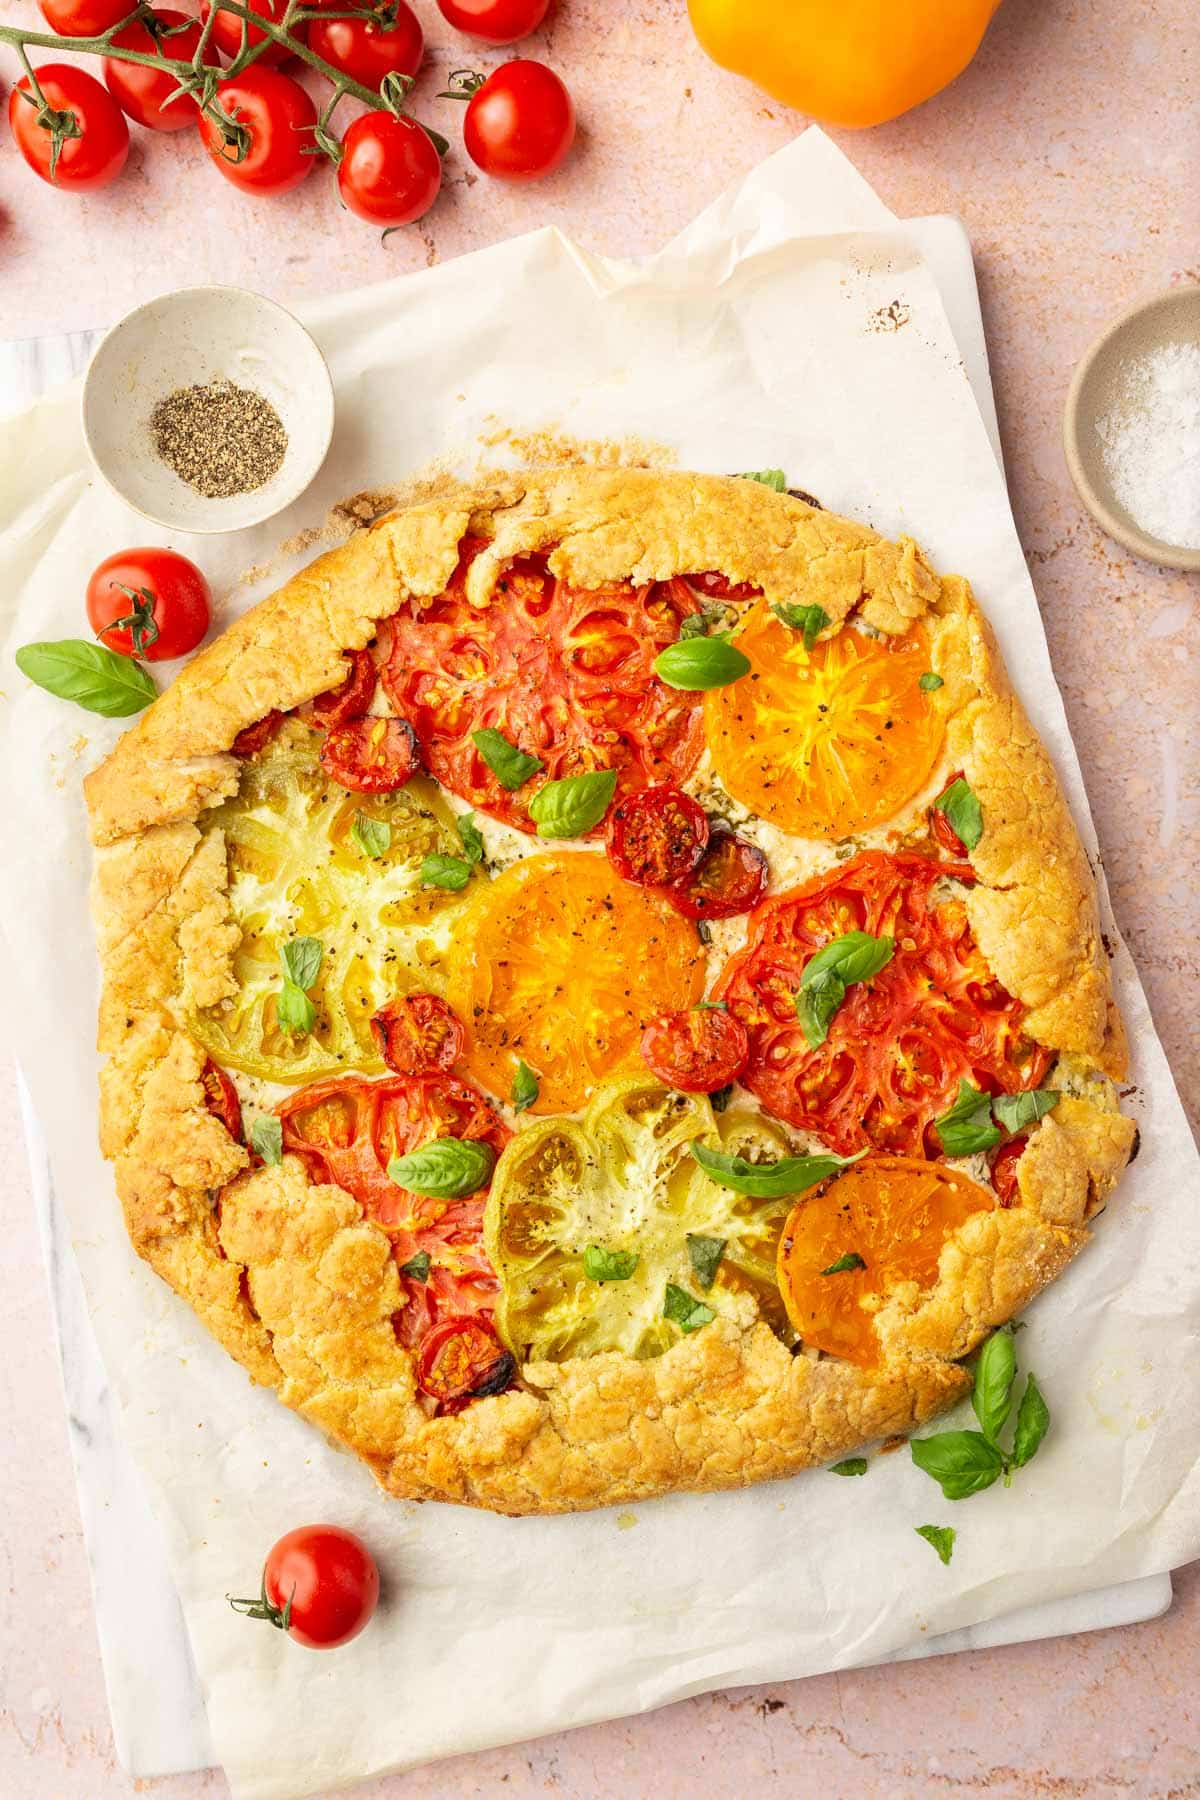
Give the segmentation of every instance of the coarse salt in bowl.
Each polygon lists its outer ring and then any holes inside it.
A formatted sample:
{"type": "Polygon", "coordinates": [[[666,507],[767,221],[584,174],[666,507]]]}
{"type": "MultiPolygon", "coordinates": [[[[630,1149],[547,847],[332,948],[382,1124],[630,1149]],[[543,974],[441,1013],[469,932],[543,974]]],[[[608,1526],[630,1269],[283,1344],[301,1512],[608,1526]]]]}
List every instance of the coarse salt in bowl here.
{"type": "Polygon", "coordinates": [[[122,499],[145,517],[170,528],[197,533],[230,532],[263,522],[296,500],[319,472],[333,435],[334,389],[324,357],[310,334],[281,306],[246,289],[214,286],[178,290],[135,309],[108,333],[94,353],[84,384],[81,419],[88,451],[99,473],[122,499]],[[157,406],[182,390],[226,382],[263,398],[278,416],[287,440],[280,465],[261,485],[228,495],[208,496],[183,479],[158,451],[151,422],[157,406]]]}

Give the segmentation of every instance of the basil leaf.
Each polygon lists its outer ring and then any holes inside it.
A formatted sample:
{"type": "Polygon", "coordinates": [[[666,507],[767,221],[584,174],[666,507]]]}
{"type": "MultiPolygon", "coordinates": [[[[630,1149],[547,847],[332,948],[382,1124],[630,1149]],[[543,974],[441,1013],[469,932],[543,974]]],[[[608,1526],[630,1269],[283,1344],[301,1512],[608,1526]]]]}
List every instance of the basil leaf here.
{"type": "Polygon", "coordinates": [[[1034,1457],[1044,1438],[1050,1423],[1050,1414],[1034,1375],[1029,1373],[1019,1406],[1011,1461],[1014,1467],[1024,1466],[1034,1457]]]}
{"type": "Polygon", "coordinates": [[[785,493],[787,489],[786,477],[784,471],[777,469],[765,469],[760,471],[744,472],[735,478],[756,482],[766,486],[779,493],[785,493]]]}
{"type": "Polygon", "coordinates": [[[707,1096],[714,1113],[721,1114],[727,1109],[735,1086],[732,1082],[712,1092],[707,1096]]]}
{"type": "Polygon", "coordinates": [[[921,691],[928,692],[935,691],[944,685],[943,678],[935,672],[927,671],[920,676],[918,686],[921,691]]]}
{"type": "Polygon", "coordinates": [[[712,625],[724,619],[724,609],[702,608],[699,612],[686,616],[679,627],[679,640],[687,640],[707,635],[712,625]]]}
{"type": "Polygon", "coordinates": [[[469,812],[457,817],[455,823],[466,861],[472,865],[480,863],[484,856],[484,840],[474,821],[474,812],[469,812]]]}
{"type": "Polygon", "coordinates": [[[933,804],[945,815],[951,827],[969,852],[980,842],[983,828],[981,807],[976,795],[964,778],[959,776],[933,804]]]}
{"type": "Polygon", "coordinates": [[[290,1036],[303,1036],[310,1033],[317,1018],[316,1008],[302,988],[289,979],[285,979],[282,989],[276,998],[276,1018],[279,1028],[290,1036]]]}
{"type": "Polygon", "coordinates": [[[825,1042],[832,1019],[844,999],[847,986],[877,975],[893,959],[895,939],[886,935],[875,937],[863,931],[852,931],[830,942],[812,956],[804,967],[795,1008],[807,1042],[815,1049],[825,1042]]]}
{"type": "Polygon", "coordinates": [[[802,984],[795,1001],[796,1011],[806,1040],[811,1048],[817,1048],[825,1042],[831,1022],[845,998],[846,991],[845,984],[835,972],[827,971],[809,980],[806,986],[802,975],[802,984]]]}
{"type": "Polygon", "coordinates": [[[435,887],[451,891],[461,891],[469,882],[471,874],[471,864],[464,858],[441,853],[435,853],[424,858],[421,866],[420,877],[422,885],[435,887]]]}
{"type": "Polygon", "coordinates": [[[508,790],[514,790],[543,768],[544,764],[539,758],[522,752],[498,731],[488,726],[472,732],[471,736],[484,761],[500,783],[508,790]]]}
{"type": "Polygon", "coordinates": [[[311,989],[319,973],[323,957],[323,946],[320,940],[307,936],[302,936],[290,940],[281,947],[280,954],[285,975],[290,982],[305,991],[311,989]]]}
{"type": "Polygon", "coordinates": [[[373,859],[382,856],[391,847],[391,825],[386,821],[378,820],[358,811],[351,828],[352,839],[365,856],[373,859]]]}
{"type": "Polygon", "coordinates": [[[399,1272],[423,1284],[426,1282],[431,1265],[431,1257],[427,1251],[422,1250],[418,1252],[411,1258],[399,1267],[399,1272]]]}
{"type": "Polygon", "coordinates": [[[689,1233],[686,1237],[688,1256],[699,1285],[706,1292],[711,1289],[727,1243],[727,1239],[689,1233]]]}
{"type": "Polygon", "coordinates": [[[992,1102],[993,1117],[1011,1134],[1015,1134],[1041,1119],[1055,1107],[1062,1096],[1060,1091],[1037,1089],[995,1096],[992,1102]]]}
{"type": "Polygon", "coordinates": [[[843,1460],[831,1466],[828,1472],[845,1477],[856,1477],[866,1475],[869,1466],[868,1459],[861,1457],[851,1457],[843,1460]]]}
{"type": "Polygon", "coordinates": [[[716,1317],[714,1310],[674,1283],[667,1283],[664,1296],[663,1316],[679,1325],[682,1332],[686,1335],[704,1326],[716,1317]]]}
{"type": "Polygon", "coordinates": [[[600,1246],[592,1244],[585,1247],[582,1260],[585,1275],[591,1280],[598,1282],[623,1281],[630,1279],[637,1268],[640,1258],[636,1252],[618,1250],[610,1251],[600,1246]]]}
{"type": "Polygon", "coordinates": [[[282,1157],[282,1121],[272,1114],[262,1114],[257,1117],[251,1130],[250,1139],[252,1148],[261,1158],[264,1163],[270,1165],[280,1165],[282,1157]]]}
{"type": "Polygon", "coordinates": [[[90,711],[111,718],[128,717],[141,711],[157,697],[157,689],[149,673],[134,659],[87,640],[64,640],[32,643],[19,648],[14,655],[18,667],[30,680],[56,697],[67,699],[90,711]]]}
{"type": "Polygon", "coordinates": [[[683,691],[705,691],[731,684],[749,671],[751,665],[744,653],[730,642],[726,633],[711,636],[680,639],[660,652],[653,664],[654,671],[666,685],[683,691]]]}
{"type": "Polygon", "coordinates": [[[523,1112],[539,1098],[540,1086],[538,1078],[534,1072],[523,1060],[519,1060],[513,1079],[511,1090],[511,1103],[517,1113],[523,1112]]]}
{"type": "Polygon", "coordinates": [[[606,769],[546,782],[531,799],[528,811],[537,824],[539,836],[545,838],[571,838],[583,835],[601,821],[613,799],[617,778],[616,769],[606,769]]]}
{"type": "Polygon", "coordinates": [[[950,1563],[956,1538],[955,1528],[932,1525],[924,1525],[914,1528],[916,1533],[930,1543],[937,1553],[942,1563],[946,1565],[950,1563]]]}
{"type": "Polygon", "coordinates": [[[995,1331],[985,1342],[975,1365],[972,1407],[986,1437],[994,1444],[1008,1418],[1012,1402],[1012,1390],[1016,1375],[1016,1358],[1012,1335],[1007,1329],[995,1331]]]}
{"type": "Polygon", "coordinates": [[[924,1438],[910,1440],[912,1461],[941,1485],[944,1496],[950,1500],[962,1499],[991,1486],[1001,1474],[1004,1466],[1001,1451],[978,1431],[952,1430],[924,1438]]]}
{"type": "Polygon", "coordinates": [[[830,624],[829,616],[819,604],[814,603],[803,605],[780,603],[771,605],[771,611],[787,626],[802,633],[805,650],[811,652],[819,632],[830,624]]]}
{"type": "Polygon", "coordinates": [[[845,1272],[851,1272],[866,1268],[866,1261],[856,1252],[848,1252],[839,1257],[836,1261],[820,1272],[822,1276],[829,1276],[845,1272]]]}
{"type": "Polygon", "coordinates": [[[867,1154],[865,1149],[846,1159],[833,1153],[785,1157],[774,1163],[753,1164],[741,1157],[710,1149],[696,1140],[691,1143],[691,1153],[702,1169],[717,1184],[755,1198],[774,1198],[801,1193],[841,1169],[858,1161],[867,1154]]]}
{"type": "Polygon", "coordinates": [[[393,1181],[415,1194],[443,1198],[459,1198],[474,1192],[488,1181],[496,1159],[489,1145],[474,1140],[440,1137],[403,1156],[391,1159],[386,1171],[393,1181]]]}
{"type": "Polygon", "coordinates": [[[949,1156],[968,1156],[988,1149],[1000,1142],[1001,1134],[991,1119],[992,1096],[975,1089],[969,1081],[960,1078],[957,1098],[949,1110],[933,1122],[944,1151],[949,1156]]]}

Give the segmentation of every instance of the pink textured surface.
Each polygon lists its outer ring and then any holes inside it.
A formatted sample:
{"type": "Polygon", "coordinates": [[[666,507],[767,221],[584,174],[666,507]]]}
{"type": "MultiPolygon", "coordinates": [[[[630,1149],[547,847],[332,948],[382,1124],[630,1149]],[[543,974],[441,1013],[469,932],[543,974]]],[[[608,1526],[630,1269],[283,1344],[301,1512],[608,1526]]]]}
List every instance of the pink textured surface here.
{"type": "MultiPolygon", "coordinates": [[[[898,213],[959,212],[974,241],[1014,501],[1099,828],[1118,918],[1138,961],[1165,1044],[1195,1120],[1200,1064],[1200,987],[1194,951],[1200,848],[1200,757],[1195,734],[1200,638],[1197,579],[1143,566],[1103,538],[1078,506],[1058,448],[1059,413],[1072,364],[1101,325],[1127,302],[1175,282],[1200,281],[1200,103],[1195,0],[1006,0],[977,61],[953,89],[910,117],[866,135],[834,134],[898,213]]],[[[686,29],[683,0],[559,0],[540,46],[573,85],[582,117],[582,144],[572,164],[540,189],[505,191],[466,175],[456,155],[441,205],[421,226],[381,244],[315,188],[256,207],[214,179],[193,142],[136,140],[128,177],[108,194],[73,202],[32,181],[6,145],[0,146],[0,327],[7,336],[104,324],[149,294],[196,280],[243,281],[282,299],[358,285],[552,221],[596,249],[631,253],[655,247],[728,183],[790,138],[803,121],[705,62],[686,29]]],[[[1200,1795],[1200,1566],[1178,1576],[1176,1605],[1163,1621],[1119,1632],[693,1700],[654,1715],[458,1761],[360,1790],[374,1796],[466,1795],[681,1796],[701,1785],[718,1800],[756,1791],[890,1797],[985,1789],[990,1795],[1200,1795]]],[[[0,1096],[8,1281],[0,1369],[7,1516],[0,1587],[0,1792],[28,1800],[87,1800],[128,1791],[109,1736],[40,1261],[21,1156],[11,1076],[5,1071],[0,1096]]],[[[428,0],[420,0],[438,75],[465,59],[428,0]]],[[[164,1800],[225,1792],[213,1773],[162,1783],[164,1800]]],[[[426,75],[419,109],[438,124],[452,113],[426,75]]],[[[29,0],[0,0],[5,20],[35,15],[29,0]]]]}

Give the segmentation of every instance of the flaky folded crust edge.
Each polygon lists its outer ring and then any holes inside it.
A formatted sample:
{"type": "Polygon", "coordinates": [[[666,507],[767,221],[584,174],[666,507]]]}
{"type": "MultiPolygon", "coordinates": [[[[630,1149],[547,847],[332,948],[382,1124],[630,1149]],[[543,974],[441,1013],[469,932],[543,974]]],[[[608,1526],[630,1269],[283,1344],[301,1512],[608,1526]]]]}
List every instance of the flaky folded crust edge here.
{"type": "Polygon", "coordinates": [[[1136,1133],[1098,1076],[1123,1077],[1126,1045],[1112,995],[1090,872],[1051,763],[1009,685],[990,631],[961,577],[938,578],[911,539],[893,544],[866,528],[749,481],[682,473],[573,469],[522,473],[445,494],[382,520],[316,560],[229,628],[182,672],[85,783],[96,857],[92,899],[101,959],[101,1134],[134,1245],[256,1380],[363,1458],[392,1495],[469,1503],[512,1514],[559,1512],[778,1478],[921,1424],[970,1386],[960,1360],[1053,1279],[1080,1249],[1129,1157],[1136,1133]],[[230,915],[223,839],[196,822],[238,786],[233,737],[274,708],[286,710],[334,686],[346,672],[342,652],[363,646],[404,599],[441,593],[468,530],[494,540],[471,571],[480,593],[501,561],[554,545],[553,568],[585,587],[715,569],[776,599],[818,601],[835,629],[853,609],[886,634],[925,619],[950,757],[980,797],[986,824],[967,905],[976,938],[995,976],[1026,1005],[1030,1035],[1063,1054],[1081,1081],[1034,1130],[1019,1166],[1020,1205],[974,1215],[944,1246],[935,1288],[892,1291],[876,1318],[884,1359],[876,1370],[789,1352],[761,1322],[725,1315],[649,1363],[614,1354],[524,1368],[520,1386],[448,1418],[428,1420],[416,1400],[412,1366],[391,1325],[403,1298],[386,1237],[339,1188],[311,1184],[298,1159],[250,1172],[247,1153],[207,1110],[200,1079],[206,1056],[178,1024],[185,1004],[209,1005],[232,992],[237,928],[230,915]]]}

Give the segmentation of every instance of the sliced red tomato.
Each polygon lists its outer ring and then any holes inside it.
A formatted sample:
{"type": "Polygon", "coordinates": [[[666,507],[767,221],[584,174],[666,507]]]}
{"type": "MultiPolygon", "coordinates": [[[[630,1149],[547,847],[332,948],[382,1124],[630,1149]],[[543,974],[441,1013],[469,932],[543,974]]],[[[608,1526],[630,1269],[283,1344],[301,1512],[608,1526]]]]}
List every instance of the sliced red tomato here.
{"type": "Polygon", "coordinates": [[[463,1026],[449,1005],[437,995],[425,991],[403,995],[390,1001],[372,1017],[369,1026],[387,1066],[396,1073],[407,1075],[431,1074],[451,1068],[462,1054],[465,1040],[463,1026]]]}
{"type": "Polygon", "coordinates": [[[240,1102],[235,1086],[226,1073],[209,1058],[206,1063],[200,1077],[208,1109],[226,1128],[232,1138],[239,1143],[243,1141],[243,1127],[240,1102]]]}
{"type": "Polygon", "coordinates": [[[666,886],[686,880],[699,866],[709,839],[709,821],[701,805],[676,787],[654,786],[623,797],[611,808],[607,822],[607,847],[610,860],[622,879],[640,885],[666,886]]]}
{"type": "Polygon", "coordinates": [[[982,1090],[1011,1092],[1038,1085],[1053,1058],[1022,1034],[1023,1007],[994,979],[975,943],[961,899],[934,900],[934,885],[946,877],[968,878],[969,866],[936,862],[915,854],[866,851],[840,867],[764,904],[754,916],[747,945],[726,967],[714,991],[749,1030],[750,1057],[741,1081],[771,1113],[800,1129],[811,1130],[843,1155],[867,1145],[901,1154],[932,1157],[942,1154],[932,1121],[951,1106],[963,1077],[982,1090]],[[895,938],[893,959],[870,982],[851,984],[820,1048],[809,1048],[796,1013],[795,998],[807,960],[823,945],[855,929],[895,938]]]}
{"type": "Polygon", "coordinates": [[[403,786],[418,769],[419,761],[416,738],[407,720],[368,715],[342,723],[328,732],[320,752],[321,767],[339,784],[353,791],[367,793],[393,792],[403,786]]]}
{"type": "Polygon", "coordinates": [[[1001,1206],[1006,1208],[1016,1204],[1019,1198],[1017,1180],[1017,1165],[1027,1145],[1028,1139],[1027,1134],[1021,1134],[1005,1142],[996,1153],[991,1163],[991,1180],[1001,1206]]]}
{"type": "Polygon", "coordinates": [[[669,1086],[690,1093],[712,1093],[738,1078],[749,1055],[749,1036],[741,1020],[720,1006],[702,1006],[661,1016],[648,1026],[641,1040],[641,1055],[653,1074],[669,1086]]]}
{"type": "Polygon", "coordinates": [[[480,608],[467,602],[466,573],[486,542],[465,538],[458,567],[445,592],[431,602],[412,603],[380,628],[387,653],[383,684],[398,712],[412,723],[436,779],[471,805],[523,830],[532,830],[527,804],[540,782],[605,767],[618,769],[617,797],[656,783],[677,783],[692,771],[703,749],[702,695],[667,688],[653,673],[654,657],[677,638],[683,617],[698,610],[697,598],[681,584],[615,585],[602,590],[581,590],[549,573],[546,556],[520,558],[504,571],[480,608]],[[479,753],[471,734],[484,726],[499,731],[511,744],[543,761],[544,771],[514,792],[503,787],[479,753]]]}
{"type": "Polygon", "coordinates": [[[284,716],[281,711],[271,710],[264,718],[245,728],[235,736],[231,749],[234,755],[244,758],[249,758],[260,752],[270,740],[282,723],[284,716]]]}
{"type": "Polygon", "coordinates": [[[331,729],[366,714],[375,693],[377,674],[373,658],[367,649],[348,652],[350,666],[346,678],[337,686],[318,696],[311,702],[310,715],[314,724],[331,729]]]}
{"type": "MultiPolygon", "coordinates": [[[[952,827],[945,812],[941,810],[936,802],[930,807],[928,816],[932,833],[938,844],[955,858],[964,858],[968,856],[967,848],[952,827]]],[[[959,770],[954,772],[948,779],[938,799],[942,798],[955,781],[963,779],[963,771],[959,770]]]]}
{"type": "Polygon", "coordinates": [[[718,571],[709,571],[702,573],[691,573],[681,578],[709,598],[732,601],[748,601],[759,597],[763,590],[752,583],[734,583],[718,571]]]}
{"type": "Polygon", "coordinates": [[[696,869],[689,877],[669,889],[666,896],[676,909],[691,919],[720,919],[752,911],[765,892],[768,879],[768,860],[759,848],[735,833],[721,821],[712,827],[706,851],[696,869]]]}
{"type": "Polygon", "coordinates": [[[459,1410],[468,1400],[501,1393],[511,1384],[516,1372],[515,1358],[499,1341],[492,1326],[477,1316],[446,1319],[432,1329],[423,1340],[417,1355],[416,1370],[418,1384],[424,1392],[437,1402],[442,1413],[459,1410]]]}

